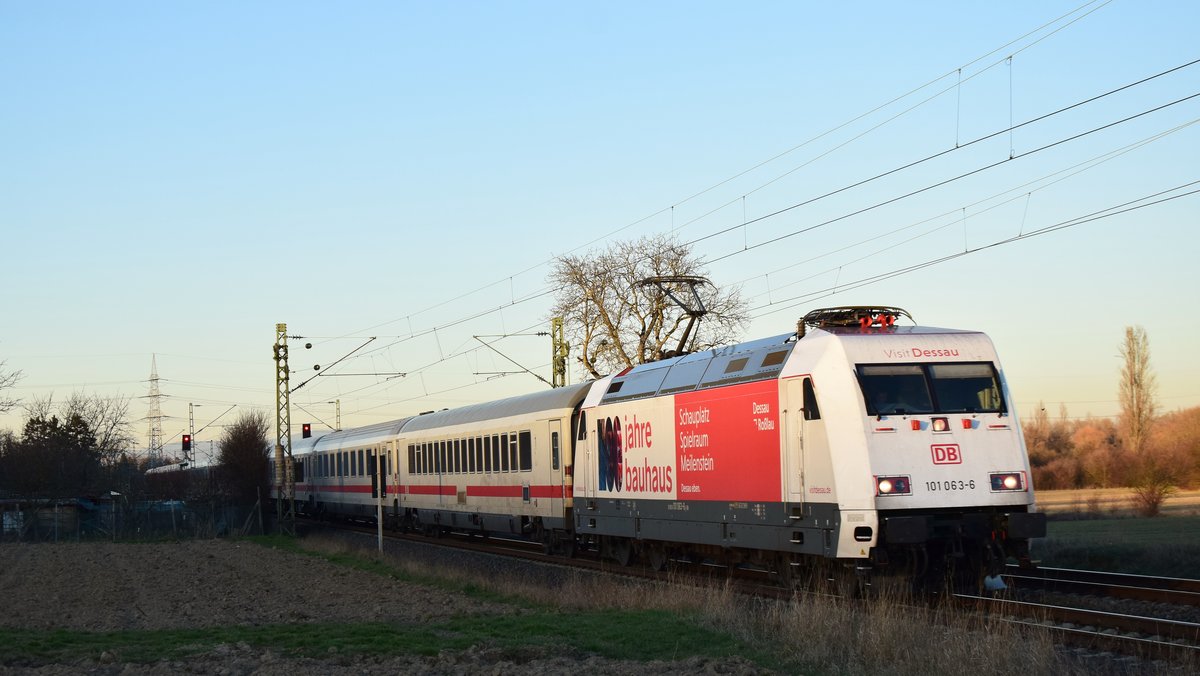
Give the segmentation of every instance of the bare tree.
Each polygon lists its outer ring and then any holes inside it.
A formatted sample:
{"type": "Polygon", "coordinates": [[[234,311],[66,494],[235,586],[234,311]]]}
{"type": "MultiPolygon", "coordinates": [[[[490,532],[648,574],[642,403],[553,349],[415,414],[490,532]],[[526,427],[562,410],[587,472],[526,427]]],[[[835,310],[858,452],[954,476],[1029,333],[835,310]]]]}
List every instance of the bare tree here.
{"type": "Polygon", "coordinates": [[[29,419],[46,419],[56,416],[66,421],[76,417],[84,422],[95,438],[95,448],[105,465],[113,465],[122,452],[126,451],[136,442],[127,416],[131,399],[127,396],[108,397],[97,394],[89,395],[76,390],[63,402],[55,404],[53,394],[36,398],[24,406],[29,419]]]}
{"type": "MultiPolygon", "coordinates": [[[[557,288],[553,314],[564,318],[564,331],[580,362],[591,376],[596,377],[631,366],[660,359],[673,353],[692,317],[665,294],[663,288],[678,296],[690,296],[691,290],[683,282],[669,282],[659,286],[641,284],[648,278],[704,277],[705,271],[688,246],[665,234],[615,243],[601,252],[577,256],[565,255],[556,260],[548,280],[557,288]]],[[[689,336],[683,351],[687,352],[705,349],[735,341],[747,320],[746,306],[737,288],[722,290],[709,285],[701,285],[696,289],[707,313],[689,336]]]]}
{"type": "MultiPolygon", "coordinates": [[[[6,361],[0,361],[0,392],[10,389],[15,386],[23,376],[22,371],[14,371],[6,370],[6,361]]],[[[4,395],[0,395],[0,413],[5,413],[11,410],[20,404],[19,400],[4,395]]]]}
{"type": "Polygon", "coordinates": [[[1119,393],[1121,427],[1125,439],[1127,450],[1136,455],[1140,455],[1144,449],[1151,425],[1156,415],[1156,379],[1150,368],[1150,354],[1148,340],[1145,330],[1138,325],[1125,328],[1125,340],[1121,347],[1122,366],[1119,393]]]}

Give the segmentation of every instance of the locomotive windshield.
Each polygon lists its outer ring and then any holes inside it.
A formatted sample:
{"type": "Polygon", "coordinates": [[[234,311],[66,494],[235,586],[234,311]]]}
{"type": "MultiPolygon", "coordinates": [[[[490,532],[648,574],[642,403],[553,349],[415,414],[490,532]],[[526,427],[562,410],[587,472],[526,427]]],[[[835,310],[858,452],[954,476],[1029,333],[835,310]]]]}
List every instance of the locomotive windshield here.
{"type": "Polygon", "coordinates": [[[995,368],[990,362],[967,362],[963,363],[857,365],[858,375],[868,412],[873,415],[943,413],[972,413],[1001,412],[1005,411],[995,368]]]}

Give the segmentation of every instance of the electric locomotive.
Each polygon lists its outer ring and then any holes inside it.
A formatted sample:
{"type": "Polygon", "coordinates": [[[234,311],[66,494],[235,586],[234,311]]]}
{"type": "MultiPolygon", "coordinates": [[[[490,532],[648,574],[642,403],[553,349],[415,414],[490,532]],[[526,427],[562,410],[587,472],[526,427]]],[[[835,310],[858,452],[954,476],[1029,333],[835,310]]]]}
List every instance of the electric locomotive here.
{"type": "Polygon", "coordinates": [[[846,307],[814,311],[800,321],[797,332],[639,366],[596,382],[582,406],[578,436],[575,506],[576,533],[622,563],[641,552],[654,566],[682,556],[770,567],[785,578],[815,559],[842,561],[864,572],[899,572],[935,585],[950,566],[964,579],[986,573],[994,577],[1009,557],[1028,563],[1028,540],[1045,535],[1045,516],[1035,512],[1027,453],[992,341],[979,332],[897,325],[909,313],[891,307],[846,307]]]}

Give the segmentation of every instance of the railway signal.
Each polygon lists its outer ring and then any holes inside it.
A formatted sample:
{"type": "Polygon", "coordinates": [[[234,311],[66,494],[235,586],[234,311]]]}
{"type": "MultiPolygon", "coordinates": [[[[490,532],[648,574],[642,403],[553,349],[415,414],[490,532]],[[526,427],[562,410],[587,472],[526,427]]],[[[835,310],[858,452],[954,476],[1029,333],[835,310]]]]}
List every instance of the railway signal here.
{"type": "Polygon", "coordinates": [[[302,438],[311,438],[311,423],[302,423],[302,438]]]}
{"type": "Polygon", "coordinates": [[[192,448],[192,434],[182,434],[182,451],[190,451],[192,448]]]}

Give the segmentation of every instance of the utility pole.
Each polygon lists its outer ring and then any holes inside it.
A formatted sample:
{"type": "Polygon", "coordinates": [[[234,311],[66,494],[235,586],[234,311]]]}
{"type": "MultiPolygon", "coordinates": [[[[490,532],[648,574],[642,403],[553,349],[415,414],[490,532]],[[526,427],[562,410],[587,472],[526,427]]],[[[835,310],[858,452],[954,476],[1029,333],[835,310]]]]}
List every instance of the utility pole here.
{"type": "Polygon", "coordinates": [[[562,387],[566,385],[567,375],[567,357],[569,353],[569,347],[564,338],[563,317],[553,317],[551,323],[552,353],[552,387],[562,387]]]}
{"type": "Polygon", "coordinates": [[[326,402],[335,404],[335,431],[341,431],[342,427],[341,419],[341,415],[340,398],[332,402],[326,402]]]}
{"type": "Polygon", "coordinates": [[[286,323],[277,323],[276,328],[276,341],[274,345],[274,359],[276,363],[276,405],[277,441],[275,447],[275,474],[274,481],[278,489],[279,498],[276,504],[277,518],[280,531],[295,535],[295,490],[292,453],[290,439],[290,403],[288,353],[286,329],[286,323]]]}
{"type": "Polygon", "coordinates": [[[194,404],[189,402],[189,436],[193,445],[190,459],[187,451],[183,451],[183,461],[193,467],[197,464],[192,460],[195,456],[196,443],[194,429],[194,404]]]}

